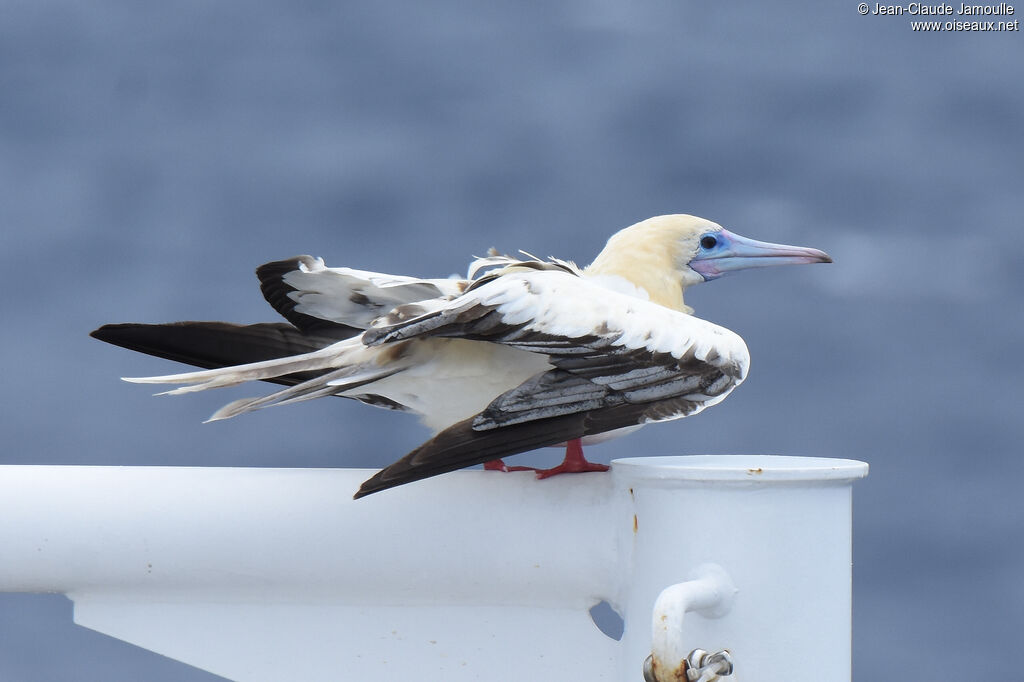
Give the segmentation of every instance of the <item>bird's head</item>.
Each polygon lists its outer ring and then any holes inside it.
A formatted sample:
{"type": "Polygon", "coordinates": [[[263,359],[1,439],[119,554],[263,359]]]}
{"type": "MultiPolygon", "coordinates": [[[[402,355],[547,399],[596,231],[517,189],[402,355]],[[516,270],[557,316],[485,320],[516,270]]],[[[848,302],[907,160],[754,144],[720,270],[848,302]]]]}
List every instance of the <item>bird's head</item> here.
{"type": "Polygon", "coordinates": [[[654,217],[624,229],[612,236],[607,245],[587,271],[590,275],[608,275],[622,277],[643,290],[654,302],[690,312],[682,301],[683,291],[689,286],[715,279],[727,273],[750,268],[783,265],[833,262],[827,254],[817,249],[762,242],[735,234],[708,220],[694,216],[678,214],[654,217]]]}
{"type": "Polygon", "coordinates": [[[682,255],[686,260],[687,267],[698,274],[706,282],[730,272],[751,268],[784,265],[820,263],[829,263],[833,260],[824,252],[815,248],[784,245],[754,240],[731,232],[712,222],[690,216],[668,216],[679,219],[680,234],[678,238],[682,255]]]}

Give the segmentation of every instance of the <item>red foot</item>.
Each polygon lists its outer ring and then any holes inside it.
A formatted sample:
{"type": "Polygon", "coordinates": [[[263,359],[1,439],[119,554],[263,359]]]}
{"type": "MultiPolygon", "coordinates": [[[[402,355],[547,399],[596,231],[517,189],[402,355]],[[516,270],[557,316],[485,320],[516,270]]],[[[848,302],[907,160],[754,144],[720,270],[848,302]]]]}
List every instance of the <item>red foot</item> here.
{"type": "Polygon", "coordinates": [[[485,462],[483,466],[484,470],[508,472],[521,471],[535,471],[538,479],[542,479],[564,473],[603,472],[609,470],[609,465],[589,462],[584,457],[580,439],[574,439],[567,442],[566,453],[564,460],[560,465],[549,469],[542,469],[526,466],[507,466],[501,458],[485,462]]]}
{"type": "Polygon", "coordinates": [[[590,462],[585,459],[582,448],[581,440],[577,438],[567,442],[566,453],[564,460],[560,465],[546,470],[536,470],[538,480],[564,473],[599,472],[610,470],[608,465],[590,462]]]}
{"type": "Polygon", "coordinates": [[[532,467],[520,466],[509,466],[504,463],[502,459],[496,459],[484,463],[483,468],[490,471],[512,472],[517,471],[536,471],[536,469],[532,467]]]}

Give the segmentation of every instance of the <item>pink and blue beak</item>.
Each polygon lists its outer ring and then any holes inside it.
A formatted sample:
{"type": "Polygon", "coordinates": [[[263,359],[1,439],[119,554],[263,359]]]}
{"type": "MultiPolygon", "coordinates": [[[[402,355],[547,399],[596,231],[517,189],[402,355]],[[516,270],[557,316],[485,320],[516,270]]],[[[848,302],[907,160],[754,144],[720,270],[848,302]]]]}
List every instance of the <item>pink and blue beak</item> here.
{"type": "Polygon", "coordinates": [[[747,238],[723,229],[709,232],[701,236],[696,254],[688,265],[707,281],[717,278],[729,272],[756,267],[832,262],[831,257],[821,250],[810,248],[769,243],[747,238]]]}

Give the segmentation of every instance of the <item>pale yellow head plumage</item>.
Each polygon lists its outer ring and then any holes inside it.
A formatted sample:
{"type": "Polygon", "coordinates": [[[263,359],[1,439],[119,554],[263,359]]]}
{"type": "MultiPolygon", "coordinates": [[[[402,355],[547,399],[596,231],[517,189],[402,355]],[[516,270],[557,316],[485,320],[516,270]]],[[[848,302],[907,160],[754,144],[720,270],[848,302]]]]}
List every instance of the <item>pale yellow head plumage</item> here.
{"type": "Polygon", "coordinates": [[[611,237],[603,250],[585,271],[586,276],[621,278],[640,290],[653,302],[688,313],[693,311],[682,301],[686,287],[716,278],[730,271],[755,267],[832,261],[828,255],[819,250],[757,241],[729,232],[716,223],[691,215],[675,214],[650,218],[620,231],[611,237]]]}

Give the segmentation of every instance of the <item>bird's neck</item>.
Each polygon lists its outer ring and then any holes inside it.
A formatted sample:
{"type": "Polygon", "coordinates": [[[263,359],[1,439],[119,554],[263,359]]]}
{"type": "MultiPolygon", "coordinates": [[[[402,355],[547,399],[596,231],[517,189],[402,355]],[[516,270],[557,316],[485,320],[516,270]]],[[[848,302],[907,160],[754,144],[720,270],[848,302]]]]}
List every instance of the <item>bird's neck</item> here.
{"type": "Polygon", "coordinates": [[[670,250],[655,244],[630,244],[628,248],[616,248],[611,242],[584,271],[587,276],[617,277],[623,279],[644,292],[651,302],[689,314],[694,311],[684,304],[683,294],[687,284],[681,274],[675,261],[675,254],[670,250]]]}

